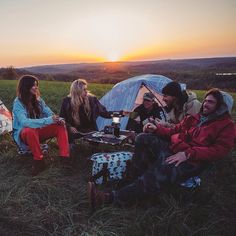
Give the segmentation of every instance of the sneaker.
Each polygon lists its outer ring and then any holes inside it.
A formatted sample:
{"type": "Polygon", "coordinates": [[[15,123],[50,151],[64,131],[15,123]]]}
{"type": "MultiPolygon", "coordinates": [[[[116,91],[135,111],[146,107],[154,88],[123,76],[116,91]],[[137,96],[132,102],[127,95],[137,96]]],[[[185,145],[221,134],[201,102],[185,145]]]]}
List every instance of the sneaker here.
{"type": "Polygon", "coordinates": [[[88,196],[90,204],[91,209],[93,209],[93,210],[97,207],[106,204],[112,203],[112,195],[111,193],[99,191],[96,187],[94,182],[88,182],[88,196]]]}
{"type": "Polygon", "coordinates": [[[32,172],[32,176],[36,176],[37,175],[41,172],[45,170],[46,166],[45,165],[44,159],[40,160],[33,160],[32,172]]]}

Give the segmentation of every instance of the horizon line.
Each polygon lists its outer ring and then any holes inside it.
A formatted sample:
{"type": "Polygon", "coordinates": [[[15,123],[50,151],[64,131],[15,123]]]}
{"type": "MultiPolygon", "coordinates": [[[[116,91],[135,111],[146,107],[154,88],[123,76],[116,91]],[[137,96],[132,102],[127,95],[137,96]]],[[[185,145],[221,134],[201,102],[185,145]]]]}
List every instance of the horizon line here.
{"type": "Polygon", "coordinates": [[[1,66],[0,68],[5,68],[12,67],[18,69],[30,68],[35,67],[54,66],[69,65],[73,65],[92,64],[109,64],[124,63],[128,63],[145,62],[164,61],[169,61],[188,60],[192,60],[211,59],[230,58],[235,58],[236,56],[236,55],[234,56],[224,56],[206,57],[200,57],[174,58],[159,59],[133,60],[129,60],[125,61],[125,60],[116,61],[112,61],[94,62],[85,62],[65,63],[47,64],[40,64],[24,66],[16,67],[12,65],[4,66],[5,67],[1,66]]]}

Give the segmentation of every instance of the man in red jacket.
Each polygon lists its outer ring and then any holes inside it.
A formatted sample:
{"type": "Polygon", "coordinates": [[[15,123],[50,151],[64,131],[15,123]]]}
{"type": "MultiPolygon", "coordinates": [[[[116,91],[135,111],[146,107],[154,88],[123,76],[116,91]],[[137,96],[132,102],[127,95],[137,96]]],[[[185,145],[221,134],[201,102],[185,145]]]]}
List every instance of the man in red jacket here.
{"type": "Polygon", "coordinates": [[[135,171],[135,181],[117,191],[107,192],[98,191],[92,182],[88,182],[88,187],[89,199],[92,207],[105,203],[128,203],[150,196],[158,194],[161,190],[163,186],[170,184],[180,183],[193,176],[198,175],[212,162],[225,157],[234,146],[234,140],[235,136],[234,125],[229,113],[229,107],[232,107],[232,99],[227,98],[227,94],[222,92],[217,89],[212,89],[207,92],[199,114],[185,117],[179,124],[172,128],[167,128],[160,125],[149,123],[144,126],[144,133],[137,136],[135,143],[135,151],[133,160],[133,164],[135,171]]]}

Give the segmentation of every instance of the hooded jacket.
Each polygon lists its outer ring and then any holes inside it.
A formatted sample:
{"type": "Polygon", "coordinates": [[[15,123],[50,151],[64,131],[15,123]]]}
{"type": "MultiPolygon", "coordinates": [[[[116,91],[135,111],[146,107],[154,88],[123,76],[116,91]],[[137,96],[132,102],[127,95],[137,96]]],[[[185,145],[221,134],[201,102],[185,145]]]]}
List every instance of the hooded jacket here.
{"type": "Polygon", "coordinates": [[[173,153],[181,152],[184,151],[186,155],[189,159],[187,161],[193,164],[199,164],[208,163],[220,159],[224,158],[230,151],[234,147],[235,130],[235,126],[229,114],[229,106],[226,102],[225,96],[224,101],[215,112],[206,117],[202,122],[201,118],[201,114],[199,113],[195,115],[185,117],[180,123],[176,125],[172,128],[166,128],[162,126],[157,126],[156,133],[161,136],[168,137],[171,142],[170,146],[173,153]]]}
{"type": "Polygon", "coordinates": [[[187,96],[188,94],[188,98],[187,102],[185,102],[182,109],[180,110],[178,110],[178,117],[176,117],[176,107],[174,107],[168,112],[167,113],[167,120],[169,123],[173,123],[176,124],[180,122],[186,115],[192,115],[197,114],[200,110],[201,106],[201,102],[198,101],[195,93],[191,91],[188,91],[187,96]]]}

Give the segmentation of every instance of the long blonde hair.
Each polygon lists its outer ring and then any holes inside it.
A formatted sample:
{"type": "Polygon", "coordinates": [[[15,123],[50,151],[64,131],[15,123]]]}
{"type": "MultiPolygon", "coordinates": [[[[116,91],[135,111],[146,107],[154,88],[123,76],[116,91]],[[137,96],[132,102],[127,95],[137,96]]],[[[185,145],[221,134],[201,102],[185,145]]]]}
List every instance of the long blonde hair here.
{"type": "MultiPolygon", "coordinates": [[[[70,92],[68,96],[71,97],[71,102],[72,118],[76,125],[80,125],[80,124],[79,110],[82,104],[84,107],[85,112],[89,119],[90,119],[91,113],[91,108],[89,103],[88,96],[87,96],[84,98],[81,96],[84,88],[87,84],[86,80],[82,79],[78,79],[74,81],[73,81],[70,87],[70,92]]],[[[89,91],[88,94],[89,95],[90,95],[89,91]]]]}

